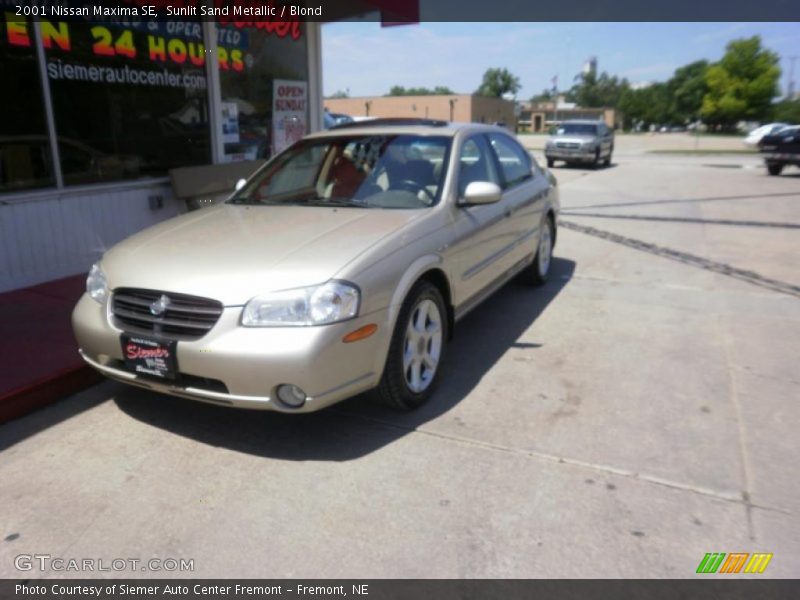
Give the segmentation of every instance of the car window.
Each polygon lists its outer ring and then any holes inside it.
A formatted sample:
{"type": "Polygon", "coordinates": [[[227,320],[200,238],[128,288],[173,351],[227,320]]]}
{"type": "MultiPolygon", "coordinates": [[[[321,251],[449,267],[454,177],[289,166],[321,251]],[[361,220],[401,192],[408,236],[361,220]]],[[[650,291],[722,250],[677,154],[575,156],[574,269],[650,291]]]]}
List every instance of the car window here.
{"type": "Polygon", "coordinates": [[[490,134],[489,137],[492,147],[499,163],[503,178],[504,188],[510,187],[532,177],[531,160],[527,152],[516,142],[507,136],[499,134],[490,134]]]}
{"type": "Polygon", "coordinates": [[[564,123],[556,131],[557,135],[596,135],[597,133],[598,126],[594,124],[578,123],[564,123]]]}
{"type": "Polygon", "coordinates": [[[451,138],[440,136],[395,135],[345,135],[306,140],[295,145],[277,157],[258,173],[231,199],[230,203],[264,204],[291,203],[311,206],[324,205],[389,208],[423,208],[434,205],[440,196],[444,167],[447,162],[451,138]]]}
{"type": "Polygon", "coordinates": [[[459,175],[458,180],[459,198],[463,197],[469,184],[475,182],[490,182],[500,185],[501,181],[499,176],[486,139],[483,135],[476,135],[466,140],[462,145],[459,158],[459,175]]]}

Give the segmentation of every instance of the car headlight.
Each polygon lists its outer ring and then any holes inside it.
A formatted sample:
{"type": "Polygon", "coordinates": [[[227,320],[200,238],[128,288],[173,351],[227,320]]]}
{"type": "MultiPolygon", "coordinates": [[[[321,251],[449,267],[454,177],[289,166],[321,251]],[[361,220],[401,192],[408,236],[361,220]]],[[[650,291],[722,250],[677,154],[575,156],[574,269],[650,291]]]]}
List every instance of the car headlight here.
{"type": "Polygon", "coordinates": [[[584,142],[583,144],[583,148],[586,149],[592,150],[596,148],[596,144],[593,140],[589,142],[584,142]]]}
{"type": "Polygon", "coordinates": [[[244,308],[241,325],[248,327],[307,326],[329,324],[353,318],[357,315],[360,301],[360,292],[354,285],[338,281],[330,281],[322,285],[274,292],[251,299],[244,308]]]}
{"type": "Polygon", "coordinates": [[[95,263],[91,268],[86,281],[86,290],[90,297],[99,303],[103,303],[108,295],[108,289],[105,275],[99,265],[99,263],[95,263]]]}

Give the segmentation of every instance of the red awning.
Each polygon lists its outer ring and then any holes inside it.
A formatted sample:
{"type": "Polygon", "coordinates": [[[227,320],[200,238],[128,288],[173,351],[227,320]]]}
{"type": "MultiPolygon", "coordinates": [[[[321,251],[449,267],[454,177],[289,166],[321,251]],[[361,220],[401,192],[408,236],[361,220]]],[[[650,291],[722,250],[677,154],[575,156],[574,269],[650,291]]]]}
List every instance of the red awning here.
{"type": "Polygon", "coordinates": [[[408,24],[419,22],[419,0],[365,0],[366,3],[375,7],[380,10],[382,25],[384,26],[408,24]]]}

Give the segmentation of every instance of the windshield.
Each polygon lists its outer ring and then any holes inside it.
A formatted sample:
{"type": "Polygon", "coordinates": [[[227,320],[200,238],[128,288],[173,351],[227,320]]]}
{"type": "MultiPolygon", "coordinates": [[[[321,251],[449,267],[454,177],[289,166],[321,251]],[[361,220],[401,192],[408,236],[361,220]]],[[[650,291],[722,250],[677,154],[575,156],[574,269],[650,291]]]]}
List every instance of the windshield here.
{"type": "Polygon", "coordinates": [[[567,134],[568,135],[597,135],[597,126],[593,124],[573,123],[564,123],[557,130],[557,135],[567,134]]]}
{"type": "Polygon", "coordinates": [[[441,136],[395,135],[343,135],[339,137],[304,140],[282,153],[252,177],[244,187],[228,201],[234,204],[326,206],[414,209],[428,207],[438,203],[450,146],[450,138],[441,136]]]}

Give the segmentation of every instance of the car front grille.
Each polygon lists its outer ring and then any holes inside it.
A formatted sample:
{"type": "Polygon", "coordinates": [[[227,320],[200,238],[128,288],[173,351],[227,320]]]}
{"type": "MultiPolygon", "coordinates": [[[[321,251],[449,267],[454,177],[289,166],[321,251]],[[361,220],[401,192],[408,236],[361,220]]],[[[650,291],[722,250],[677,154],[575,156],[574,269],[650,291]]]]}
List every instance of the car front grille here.
{"type": "Polygon", "coordinates": [[[223,305],[218,301],[205,298],[159,291],[142,289],[121,288],[114,291],[112,298],[112,312],[115,323],[119,328],[127,331],[152,334],[180,340],[198,339],[207,333],[217,322],[223,311],[223,305]],[[155,310],[155,314],[151,307],[162,308],[162,298],[164,311],[155,310]]]}
{"type": "Polygon", "coordinates": [[[581,143],[573,142],[556,142],[556,147],[566,149],[579,149],[581,145],[579,144],[581,143]]]}

